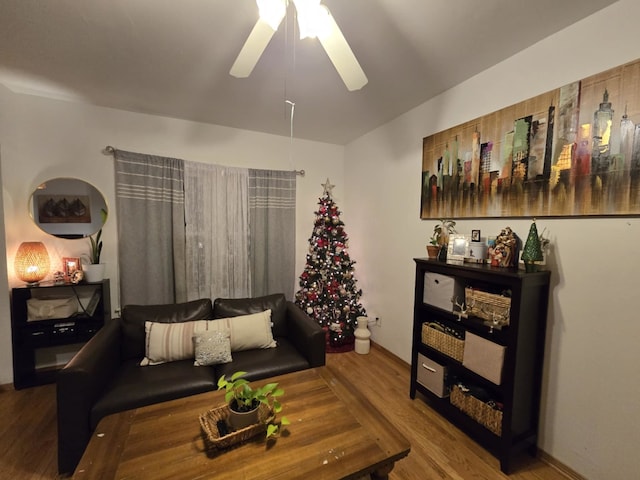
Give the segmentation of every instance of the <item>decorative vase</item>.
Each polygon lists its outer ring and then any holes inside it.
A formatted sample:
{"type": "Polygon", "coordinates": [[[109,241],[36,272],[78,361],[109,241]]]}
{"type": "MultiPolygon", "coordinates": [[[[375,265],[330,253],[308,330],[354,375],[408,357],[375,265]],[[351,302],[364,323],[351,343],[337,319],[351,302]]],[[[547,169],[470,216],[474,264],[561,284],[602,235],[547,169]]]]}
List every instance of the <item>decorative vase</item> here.
{"type": "Polygon", "coordinates": [[[87,282],[91,283],[100,282],[104,279],[105,264],[91,264],[83,266],[84,274],[84,278],[87,282]]]}
{"type": "Polygon", "coordinates": [[[356,353],[361,354],[368,354],[370,349],[370,342],[371,332],[367,329],[368,323],[368,317],[364,316],[357,316],[357,327],[354,333],[355,339],[355,343],[354,348],[356,353]]]}
{"type": "Polygon", "coordinates": [[[438,260],[442,262],[446,262],[447,258],[447,249],[448,251],[447,245],[442,245],[439,250],[437,257],[437,261],[438,260]]]}
{"type": "Polygon", "coordinates": [[[229,406],[229,413],[228,422],[229,426],[235,430],[239,430],[258,423],[259,417],[259,410],[260,404],[258,401],[256,407],[246,412],[241,412],[235,411],[232,407],[234,400],[229,406]]]}

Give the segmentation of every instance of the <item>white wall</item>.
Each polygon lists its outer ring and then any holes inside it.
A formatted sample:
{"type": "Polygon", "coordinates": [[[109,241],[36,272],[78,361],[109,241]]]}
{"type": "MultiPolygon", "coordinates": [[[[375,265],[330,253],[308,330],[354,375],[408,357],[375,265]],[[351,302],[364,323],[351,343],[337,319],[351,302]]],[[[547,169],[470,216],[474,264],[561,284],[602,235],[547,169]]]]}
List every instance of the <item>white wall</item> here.
{"type": "MultiPolygon", "coordinates": [[[[63,240],[46,235],[35,226],[28,215],[27,204],[30,195],[38,184],[53,177],[77,177],[92,183],[106,196],[110,211],[109,218],[103,230],[103,260],[107,265],[107,275],[112,281],[112,308],[118,308],[118,287],[114,169],[112,157],[101,153],[107,144],[121,149],[230,166],[290,170],[305,170],[306,176],[297,178],[296,250],[296,275],[302,272],[306,260],[307,242],[313,227],[318,200],[324,191],[321,185],[329,177],[336,186],[334,192],[338,203],[343,197],[343,147],[294,139],[291,150],[289,138],[98,107],[11,93],[0,85],[0,144],[2,148],[1,167],[6,235],[6,266],[8,270],[9,287],[20,285],[13,272],[13,261],[17,248],[22,241],[42,240],[48,248],[55,269],[61,269],[61,257],[88,253],[88,240],[63,240]]],[[[0,295],[0,384],[12,382],[12,366],[8,298],[0,295]]],[[[0,287],[6,284],[3,265],[0,269],[0,287]]],[[[0,252],[4,252],[5,235],[0,240],[0,252]]]]}
{"type": "MultiPolygon", "coordinates": [[[[454,88],[347,146],[345,157],[346,206],[344,217],[351,235],[351,256],[358,261],[356,275],[364,292],[363,301],[369,313],[374,312],[382,318],[382,327],[372,327],[373,339],[409,362],[414,280],[414,257],[426,257],[425,246],[435,221],[419,221],[422,138],[429,135],[639,57],[640,31],[636,25],[640,14],[640,1],[624,0],[551,37],[454,88]]],[[[553,244],[552,267],[552,296],[548,316],[548,331],[539,447],[590,480],[638,479],[640,434],[640,384],[637,373],[640,332],[637,311],[640,223],[639,218],[613,218],[609,219],[537,219],[538,230],[550,229],[553,244]]],[[[484,234],[494,235],[507,225],[523,238],[527,235],[531,219],[459,220],[460,233],[479,227],[484,234]]]]}
{"type": "MultiPolygon", "coordinates": [[[[10,312],[10,297],[7,295],[0,295],[0,339],[6,339],[10,342],[11,337],[10,312]]],[[[0,377],[4,377],[1,372],[7,369],[11,372],[12,360],[12,349],[4,346],[0,350],[0,377]]],[[[0,262],[0,292],[8,290],[7,266],[5,262],[0,262]]],[[[2,220],[3,215],[2,206],[3,201],[0,196],[0,251],[4,252],[6,247],[5,240],[5,226],[2,220]]],[[[0,131],[2,131],[4,115],[0,112],[0,131]]],[[[2,140],[0,140],[0,160],[2,156],[2,140]]],[[[0,168],[0,185],[2,178],[2,172],[0,168]]],[[[0,384],[7,383],[0,379],[0,384]]],[[[2,254],[0,253],[0,258],[2,258],[2,254]]]]}

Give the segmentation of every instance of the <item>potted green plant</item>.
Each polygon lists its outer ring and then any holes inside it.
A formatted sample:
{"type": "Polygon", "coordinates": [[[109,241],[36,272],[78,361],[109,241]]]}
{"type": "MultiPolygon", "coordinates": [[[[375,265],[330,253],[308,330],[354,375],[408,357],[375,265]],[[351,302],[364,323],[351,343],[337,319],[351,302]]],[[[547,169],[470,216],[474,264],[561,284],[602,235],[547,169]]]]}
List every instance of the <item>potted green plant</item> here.
{"type": "Polygon", "coordinates": [[[97,232],[95,240],[93,236],[89,237],[91,247],[90,252],[90,264],[100,264],[100,258],[102,250],[103,244],[101,239],[102,233],[102,228],[97,232]]]}
{"type": "Polygon", "coordinates": [[[440,245],[438,244],[438,240],[437,236],[434,231],[434,234],[430,237],[429,242],[429,244],[427,244],[427,249],[428,257],[432,259],[438,258],[437,257],[440,250],[440,245]]]}
{"type": "Polygon", "coordinates": [[[439,223],[435,224],[432,235],[429,240],[429,244],[427,246],[427,250],[430,258],[438,258],[441,256],[442,250],[446,248],[448,243],[449,237],[451,234],[456,233],[455,227],[456,223],[454,220],[446,219],[440,219],[439,223]]]}
{"type": "Polygon", "coordinates": [[[86,282],[100,282],[104,277],[104,271],[105,265],[100,262],[103,244],[101,239],[102,233],[102,229],[100,229],[95,236],[89,236],[90,245],[90,249],[88,257],[89,264],[83,266],[86,282]]]}
{"type": "MultiPolygon", "coordinates": [[[[228,380],[223,374],[217,382],[218,390],[226,389],[225,400],[229,406],[230,415],[228,421],[229,425],[236,430],[258,423],[258,413],[261,405],[268,407],[270,413],[265,422],[267,426],[266,433],[266,439],[278,433],[280,427],[276,421],[276,414],[282,412],[282,406],[278,398],[284,394],[284,390],[278,387],[278,383],[270,383],[258,388],[252,388],[249,381],[243,378],[248,373],[243,371],[237,371],[228,380]]],[[[282,416],[278,423],[282,426],[291,424],[287,418],[282,416]]]]}

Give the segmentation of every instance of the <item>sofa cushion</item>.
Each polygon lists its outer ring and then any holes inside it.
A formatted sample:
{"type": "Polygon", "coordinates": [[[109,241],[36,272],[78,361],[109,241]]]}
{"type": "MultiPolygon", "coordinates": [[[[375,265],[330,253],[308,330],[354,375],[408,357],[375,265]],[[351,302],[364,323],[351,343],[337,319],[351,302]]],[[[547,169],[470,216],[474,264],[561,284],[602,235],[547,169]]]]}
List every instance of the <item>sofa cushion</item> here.
{"type": "Polygon", "coordinates": [[[273,294],[261,297],[233,299],[223,298],[219,298],[214,301],[213,310],[213,318],[217,319],[257,313],[267,310],[271,310],[272,331],[274,337],[287,336],[286,315],[286,302],[284,294],[273,294]]]}
{"type": "Polygon", "coordinates": [[[198,321],[192,321],[168,323],[156,322],[145,322],[145,356],[139,365],[143,366],[156,365],[162,363],[193,358],[195,352],[193,339],[195,332],[207,331],[207,324],[214,321],[200,320],[198,321]]]}
{"type": "Polygon", "coordinates": [[[193,341],[195,353],[194,366],[206,366],[224,363],[228,363],[232,361],[230,338],[228,331],[207,331],[194,334],[193,341]]]}
{"type": "Polygon", "coordinates": [[[215,320],[202,320],[168,323],[145,321],[145,356],[139,365],[144,366],[154,365],[183,359],[194,358],[195,352],[193,340],[194,334],[198,332],[213,331],[224,332],[230,339],[230,351],[238,351],[254,349],[273,348],[277,345],[272,336],[271,319],[271,311],[267,310],[263,312],[215,320]]]}
{"type": "Polygon", "coordinates": [[[183,397],[217,389],[217,375],[214,367],[208,367],[204,368],[193,365],[193,359],[146,367],[140,367],[136,360],[129,360],[123,363],[117,375],[107,387],[104,393],[93,406],[90,413],[90,424],[92,431],[96,427],[100,419],[108,415],[130,409],[183,397]]]}
{"type": "Polygon", "coordinates": [[[145,321],[170,323],[213,318],[213,311],[211,299],[201,299],[184,303],[161,305],[128,305],[123,308],[121,317],[123,337],[122,350],[123,359],[141,359],[145,354],[145,321]]]}
{"type": "Polygon", "coordinates": [[[247,372],[246,379],[250,381],[271,377],[291,372],[310,368],[309,363],[303,355],[293,345],[288,339],[281,337],[276,339],[278,347],[273,349],[251,350],[236,352],[233,353],[233,362],[216,366],[216,371],[220,377],[224,373],[228,378],[234,373],[238,371],[243,371],[247,372]]]}
{"type": "Polygon", "coordinates": [[[277,344],[274,339],[272,333],[271,310],[247,315],[242,315],[210,321],[208,323],[207,330],[228,330],[230,334],[231,352],[255,349],[274,348],[277,344]]]}

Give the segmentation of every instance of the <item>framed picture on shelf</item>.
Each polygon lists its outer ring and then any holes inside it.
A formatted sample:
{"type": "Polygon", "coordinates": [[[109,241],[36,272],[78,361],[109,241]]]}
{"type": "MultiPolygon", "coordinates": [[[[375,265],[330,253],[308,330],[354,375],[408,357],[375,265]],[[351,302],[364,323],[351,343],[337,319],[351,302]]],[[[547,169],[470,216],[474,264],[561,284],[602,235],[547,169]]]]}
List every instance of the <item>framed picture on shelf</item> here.
{"type": "Polygon", "coordinates": [[[464,263],[464,259],[469,256],[469,237],[465,235],[455,234],[451,236],[450,234],[447,252],[446,262],[451,263],[460,264],[464,263]]]}
{"type": "Polygon", "coordinates": [[[81,272],[82,270],[81,262],[79,257],[63,257],[62,261],[63,265],[64,278],[65,282],[72,282],[72,280],[78,276],[78,272],[81,272]]]}

